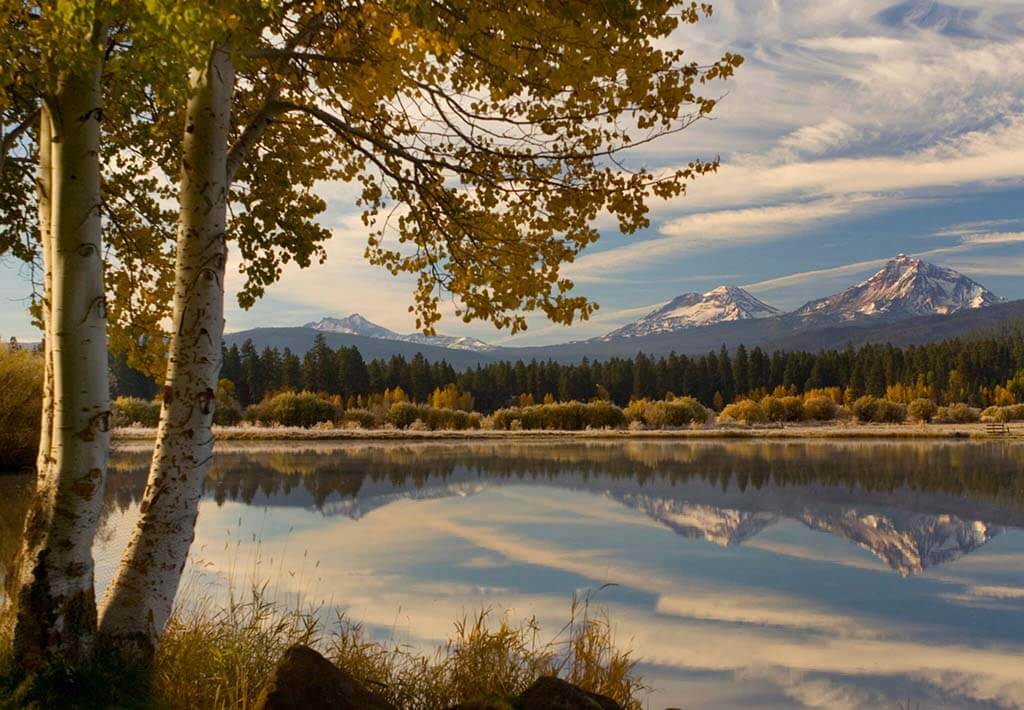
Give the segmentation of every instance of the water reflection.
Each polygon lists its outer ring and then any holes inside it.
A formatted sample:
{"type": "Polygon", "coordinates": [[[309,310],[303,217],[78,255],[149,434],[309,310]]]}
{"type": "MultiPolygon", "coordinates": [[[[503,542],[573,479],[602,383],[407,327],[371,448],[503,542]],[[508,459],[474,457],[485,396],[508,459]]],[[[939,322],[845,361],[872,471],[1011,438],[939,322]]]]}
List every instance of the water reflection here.
{"type": "MultiPolygon", "coordinates": [[[[602,595],[626,639],[632,637],[650,680],[659,689],[650,706],[864,707],[912,700],[924,707],[1013,707],[1024,704],[1024,686],[1018,668],[1024,649],[1024,447],[1002,443],[651,442],[627,443],[344,444],[331,446],[257,445],[217,455],[201,510],[193,561],[213,578],[249,568],[258,557],[283,590],[337,606],[380,633],[423,645],[443,639],[458,612],[498,603],[555,629],[564,621],[571,592],[613,583],[602,595]]],[[[133,521],[144,485],[149,452],[124,450],[114,458],[103,537],[97,547],[100,585],[133,521]]],[[[15,479],[0,477],[0,532],[7,533],[24,504],[15,479]]],[[[14,552],[3,533],[0,562],[14,552]]]]}

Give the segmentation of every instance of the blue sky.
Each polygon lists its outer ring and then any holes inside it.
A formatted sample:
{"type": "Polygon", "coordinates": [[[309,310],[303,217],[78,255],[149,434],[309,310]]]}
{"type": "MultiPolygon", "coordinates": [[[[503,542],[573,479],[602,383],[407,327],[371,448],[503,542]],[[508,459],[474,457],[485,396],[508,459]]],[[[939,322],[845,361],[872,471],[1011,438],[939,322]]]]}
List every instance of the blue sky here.
{"type": "MultiPolygon", "coordinates": [[[[511,339],[486,324],[465,325],[450,317],[453,306],[448,303],[439,331],[514,344],[539,344],[600,335],[640,316],[682,292],[707,290],[723,283],[740,285],[776,307],[791,308],[860,280],[900,251],[960,270],[1005,298],[1024,298],[1024,120],[1024,4],[1018,0],[962,0],[958,2],[851,0],[730,0],[716,2],[714,17],[671,38],[694,59],[705,62],[728,50],[742,53],[747,60],[710,120],[633,154],[632,163],[666,167],[721,155],[722,170],[693,184],[686,196],[652,205],[652,227],[630,238],[604,229],[601,241],[567,269],[580,291],[602,305],[593,320],[566,329],[534,316],[526,333],[511,339]]],[[[349,185],[322,185],[330,206],[324,219],[335,231],[325,264],[306,270],[288,269],[259,305],[245,312],[230,298],[226,314],[228,331],[266,325],[295,325],[327,315],[358,313],[395,330],[411,331],[411,280],[394,278],[362,261],[365,233],[354,209],[349,185]]],[[[29,284],[16,265],[0,262],[0,335],[35,340],[24,309],[29,284]]],[[[228,287],[237,289],[242,279],[233,276],[228,287]]]]}

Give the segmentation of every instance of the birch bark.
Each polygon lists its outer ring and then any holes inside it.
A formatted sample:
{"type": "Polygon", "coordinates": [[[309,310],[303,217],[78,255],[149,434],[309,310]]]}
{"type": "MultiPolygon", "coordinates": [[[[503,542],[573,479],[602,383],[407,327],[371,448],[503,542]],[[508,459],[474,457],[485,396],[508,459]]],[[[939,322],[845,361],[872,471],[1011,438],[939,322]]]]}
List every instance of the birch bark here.
{"type": "Polygon", "coordinates": [[[168,618],[193,537],[199,502],[212,454],[213,438],[211,429],[216,388],[221,364],[228,183],[226,167],[234,77],[231,56],[225,47],[214,47],[207,65],[191,75],[193,93],[187,107],[179,196],[180,204],[172,333],[158,434],[138,525],[102,605],[100,632],[105,644],[146,657],[152,654],[168,618]]]}
{"type": "Polygon", "coordinates": [[[53,287],[52,272],[54,259],[51,214],[52,209],[51,200],[53,186],[52,141],[52,121],[48,107],[43,106],[40,113],[39,132],[39,159],[37,179],[37,192],[40,245],[43,261],[43,291],[40,313],[43,329],[44,371],[41,416],[40,441],[36,468],[38,477],[46,477],[52,458],[51,446],[54,414],[53,367],[53,287]]]}
{"type": "Polygon", "coordinates": [[[73,663],[88,657],[95,639],[96,615],[92,545],[100,517],[109,448],[108,369],[101,233],[99,148],[100,144],[102,47],[97,46],[78,71],[61,78],[41,124],[40,191],[48,187],[49,209],[41,217],[45,264],[43,317],[46,324],[47,387],[50,395],[42,417],[43,435],[35,495],[26,520],[23,545],[8,589],[14,609],[14,653],[26,670],[57,659],[73,663]]]}

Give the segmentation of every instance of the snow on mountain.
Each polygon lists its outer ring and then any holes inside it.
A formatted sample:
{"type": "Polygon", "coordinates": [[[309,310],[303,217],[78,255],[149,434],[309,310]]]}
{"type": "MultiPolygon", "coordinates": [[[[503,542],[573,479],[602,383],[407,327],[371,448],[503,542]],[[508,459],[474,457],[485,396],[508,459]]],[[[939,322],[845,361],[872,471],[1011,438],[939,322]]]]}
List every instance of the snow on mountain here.
{"type": "Polygon", "coordinates": [[[903,576],[918,573],[932,566],[953,561],[985,544],[1004,530],[981,521],[964,520],[952,515],[932,515],[898,512],[886,514],[863,513],[850,509],[841,515],[821,516],[809,512],[799,517],[808,527],[842,537],[870,551],[903,576]]]}
{"type": "Polygon", "coordinates": [[[341,318],[325,317],[318,321],[306,323],[304,327],[326,332],[349,334],[391,340],[398,340],[403,337],[395,332],[373,323],[357,313],[341,318]]]}
{"type": "MultiPolygon", "coordinates": [[[[929,515],[901,511],[865,512],[854,509],[824,512],[805,509],[794,517],[809,528],[843,538],[871,552],[903,577],[919,573],[933,566],[953,561],[977,549],[1002,532],[1002,528],[978,520],[964,520],[952,515],[929,515]]],[[[622,503],[662,523],[680,535],[692,539],[702,539],[723,547],[741,544],[782,519],[783,515],[769,512],[752,512],[639,494],[625,494],[613,496],[622,503]]]]}
{"type": "Polygon", "coordinates": [[[954,270],[941,267],[901,254],[886,264],[884,268],[866,280],[839,293],[807,303],[792,315],[806,321],[846,322],[868,318],[896,319],[921,315],[946,314],[988,306],[1000,302],[1000,298],[976,282],[954,270]]]}
{"type": "Polygon", "coordinates": [[[604,336],[602,340],[645,336],[671,332],[723,322],[771,317],[780,314],[779,310],[761,301],[748,292],[738,287],[724,285],[702,294],[694,292],[684,294],[638,320],[604,336]]]}
{"type": "Polygon", "coordinates": [[[417,333],[406,335],[397,339],[407,342],[437,346],[451,349],[484,352],[493,350],[495,346],[475,338],[463,336],[456,336],[440,335],[428,336],[417,333]]]}
{"type": "Polygon", "coordinates": [[[761,512],[747,512],[714,506],[640,494],[624,494],[613,497],[623,504],[640,512],[663,524],[681,536],[693,539],[702,539],[723,547],[737,545],[756,535],[780,519],[778,515],[761,512]]]}
{"type": "Polygon", "coordinates": [[[428,336],[417,333],[403,335],[373,323],[356,312],[355,314],[341,318],[327,317],[305,324],[305,328],[311,328],[319,331],[357,335],[373,338],[406,342],[460,350],[483,352],[493,350],[494,346],[475,338],[440,335],[428,336]]]}

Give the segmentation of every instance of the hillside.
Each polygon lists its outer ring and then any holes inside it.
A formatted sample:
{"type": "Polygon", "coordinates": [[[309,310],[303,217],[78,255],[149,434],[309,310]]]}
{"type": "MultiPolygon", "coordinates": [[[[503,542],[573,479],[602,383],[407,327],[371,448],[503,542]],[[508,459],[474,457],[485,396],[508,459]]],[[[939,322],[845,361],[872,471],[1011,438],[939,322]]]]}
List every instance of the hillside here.
{"type": "Polygon", "coordinates": [[[316,336],[320,334],[333,349],[356,346],[366,360],[389,358],[394,355],[400,355],[408,359],[420,352],[429,361],[445,360],[458,370],[501,359],[494,353],[484,353],[468,350],[445,348],[431,345],[343,333],[321,331],[310,327],[267,327],[225,334],[225,347],[240,346],[250,338],[258,351],[268,347],[282,350],[286,347],[299,356],[304,355],[311,347],[316,336]]]}

